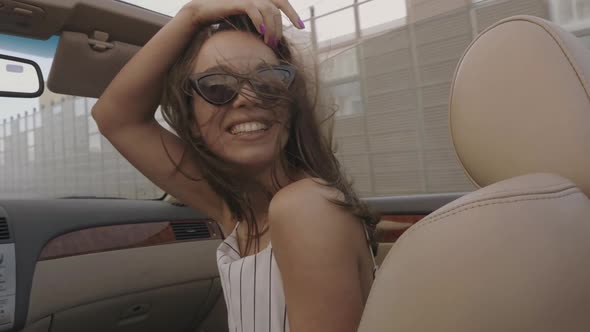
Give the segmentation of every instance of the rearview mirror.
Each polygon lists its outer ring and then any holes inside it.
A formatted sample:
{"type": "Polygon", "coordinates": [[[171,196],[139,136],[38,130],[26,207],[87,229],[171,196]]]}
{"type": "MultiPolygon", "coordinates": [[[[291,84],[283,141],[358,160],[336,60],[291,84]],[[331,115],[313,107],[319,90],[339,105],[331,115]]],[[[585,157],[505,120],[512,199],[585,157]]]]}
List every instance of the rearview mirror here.
{"type": "Polygon", "coordinates": [[[44,92],[44,82],[41,70],[36,62],[29,60],[0,54],[0,97],[31,98],[39,97],[44,92]]]}

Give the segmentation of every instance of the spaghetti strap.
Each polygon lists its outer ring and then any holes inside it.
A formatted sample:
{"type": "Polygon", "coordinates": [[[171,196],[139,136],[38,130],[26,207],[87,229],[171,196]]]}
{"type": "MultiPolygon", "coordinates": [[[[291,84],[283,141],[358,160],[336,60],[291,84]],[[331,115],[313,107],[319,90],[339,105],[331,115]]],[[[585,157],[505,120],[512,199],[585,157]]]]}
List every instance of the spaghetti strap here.
{"type": "Polygon", "coordinates": [[[363,223],[363,226],[365,233],[368,245],[369,252],[373,262],[373,278],[375,278],[377,270],[378,270],[378,266],[376,262],[375,256],[371,247],[371,242],[369,234],[367,228],[366,224],[363,223]]]}
{"type": "MultiPolygon", "coordinates": [[[[236,232],[237,227],[238,227],[240,222],[238,221],[237,220],[236,224],[230,233],[226,236],[222,230],[221,233],[222,240],[226,240],[228,238],[235,232],[236,232]]],[[[219,227],[221,229],[222,229],[220,225],[219,227]]]]}

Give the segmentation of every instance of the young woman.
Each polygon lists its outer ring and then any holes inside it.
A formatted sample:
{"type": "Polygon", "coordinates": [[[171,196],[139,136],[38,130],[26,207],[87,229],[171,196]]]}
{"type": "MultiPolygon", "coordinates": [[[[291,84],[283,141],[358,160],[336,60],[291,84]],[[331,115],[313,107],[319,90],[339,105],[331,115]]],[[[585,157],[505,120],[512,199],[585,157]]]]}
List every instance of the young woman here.
{"type": "Polygon", "coordinates": [[[282,13],[297,27],[304,28],[303,23],[287,0],[195,0],[189,3],[138,52],[111,83],[92,111],[102,133],[142,173],[165,191],[217,221],[227,237],[218,250],[217,259],[227,307],[230,331],[356,331],[374,277],[375,265],[369,244],[375,220],[353,192],[331,149],[331,140],[322,134],[313,78],[296,59],[294,50],[283,36],[282,13]],[[161,103],[166,121],[177,134],[170,133],[156,122],[153,115],[161,103]]]}

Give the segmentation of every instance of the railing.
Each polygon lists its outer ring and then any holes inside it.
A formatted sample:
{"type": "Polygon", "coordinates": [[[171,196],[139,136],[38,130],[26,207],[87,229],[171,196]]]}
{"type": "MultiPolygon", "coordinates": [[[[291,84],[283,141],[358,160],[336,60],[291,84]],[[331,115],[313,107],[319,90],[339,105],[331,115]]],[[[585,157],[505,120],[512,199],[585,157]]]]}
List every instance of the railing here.
{"type": "MultiPolygon", "coordinates": [[[[318,28],[318,21],[349,10],[353,10],[354,29],[351,33],[334,36],[331,38],[329,46],[334,48],[334,42],[343,37],[345,42],[353,43],[362,38],[363,32],[372,31],[369,29],[362,29],[361,20],[361,7],[370,3],[376,3],[377,0],[355,0],[352,4],[318,15],[316,15],[316,8],[313,6],[309,7],[309,11],[310,17],[304,20],[305,23],[309,25],[310,29],[312,46],[315,51],[322,52],[322,41],[318,36],[319,29],[318,28]]],[[[394,16],[387,22],[390,23],[399,19],[405,17],[405,12],[402,17],[394,16]]],[[[390,4],[395,2],[393,1],[399,1],[401,4],[405,4],[406,0],[388,0],[390,4]]],[[[384,26],[381,30],[386,30],[384,26]]]]}

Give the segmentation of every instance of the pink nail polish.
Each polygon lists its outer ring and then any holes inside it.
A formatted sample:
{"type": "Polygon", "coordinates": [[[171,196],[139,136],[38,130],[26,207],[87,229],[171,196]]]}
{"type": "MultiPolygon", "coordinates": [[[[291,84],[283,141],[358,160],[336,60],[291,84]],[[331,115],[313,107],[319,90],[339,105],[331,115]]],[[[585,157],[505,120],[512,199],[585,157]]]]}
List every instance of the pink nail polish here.
{"type": "Polygon", "coordinates": [[[305,27],[305,26],[304,22],[300,19],[299,18],[298,23],[301,29],[304,29],[305,27]]]}
{"type": "Polygon", "coordinates": [[[265,35],[266,33],[266,28],[264,24],[261,24],[260,27],[260,31],[262,35],[265,35]]]}
{"type": "Polygon", "coordinates": [[[268,41],[268,45],[274,48],[276,43],[275,37],[271,36],[272,37],[269,37],[268,41]]]}

